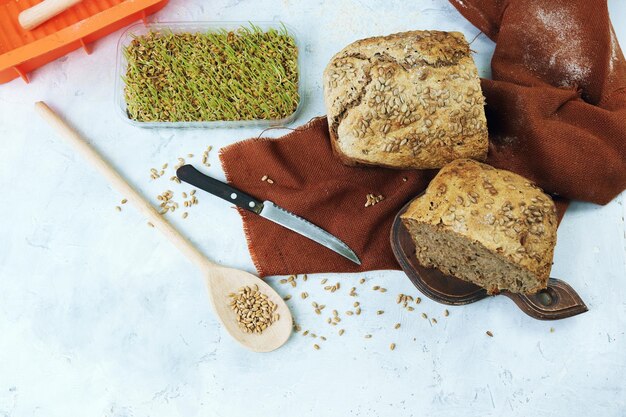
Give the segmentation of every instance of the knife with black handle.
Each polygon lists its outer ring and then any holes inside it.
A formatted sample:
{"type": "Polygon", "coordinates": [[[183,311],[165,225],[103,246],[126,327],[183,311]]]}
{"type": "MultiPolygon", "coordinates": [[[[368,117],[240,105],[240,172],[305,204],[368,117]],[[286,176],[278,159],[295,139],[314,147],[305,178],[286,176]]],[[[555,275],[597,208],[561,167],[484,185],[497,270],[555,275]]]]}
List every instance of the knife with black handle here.
{"type": "Polygon", "coordinates": [[[187,164],[178,168],[176,174],[179,179],[196,187],[232,203],[241,208],[250,211],[314,241],[330,249],[357,264],[362,264],[354,252],[342,241],[328,232],[308,221],[278,206],[270,201],[260,201],[249,195],[227,184],[203,174],[191,165],[187,164]]]}

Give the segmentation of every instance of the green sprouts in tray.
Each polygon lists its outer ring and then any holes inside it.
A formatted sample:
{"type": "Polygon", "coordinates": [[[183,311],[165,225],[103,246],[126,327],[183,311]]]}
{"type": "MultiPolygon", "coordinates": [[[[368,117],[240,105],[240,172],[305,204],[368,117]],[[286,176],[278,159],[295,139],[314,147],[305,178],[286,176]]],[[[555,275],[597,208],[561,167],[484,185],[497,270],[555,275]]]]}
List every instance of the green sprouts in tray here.
{"type": "Polygon", "coordinates": [[[151,32],[142,36],[136,36],[124,50],[127,66],[124,91],[127,113],[132,120],[143,122],[187,122],[210,121],[279,120],[294,114],[300,99],[298,92],[298,50],[294,39],[285,28],[264,30],[252,25],[232,31],[223,30],[200,33],[151,32]]]}

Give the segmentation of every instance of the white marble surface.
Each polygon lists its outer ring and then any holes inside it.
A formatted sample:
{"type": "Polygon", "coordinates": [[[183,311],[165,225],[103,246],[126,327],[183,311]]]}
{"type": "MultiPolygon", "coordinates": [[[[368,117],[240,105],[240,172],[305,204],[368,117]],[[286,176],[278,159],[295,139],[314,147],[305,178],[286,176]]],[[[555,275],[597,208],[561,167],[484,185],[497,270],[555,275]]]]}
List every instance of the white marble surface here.
{"type": "MultiPolygon", "coordinates": [[[[626,416],[626,263],[623,195],[605,207],[574,203],[560,228],[553,276],[564,278],[576,288],[591,310],[587,314],[559,322],[539,322],[524,316],[509,300],[498,297],[465,307],[451,308],[449,318],[441,317],[445,307],[425,299],[413,314],[400,309],[394,303],[397,292],[417,294],[400,271],[322,277],[343,282],[341,294],[325,294],[315,275],[296,293],[280,286],[280,292],[296,294],[305,289],[316,300],[344,312],[354,300],[343,290],[364,275],[368,282],[359,291],[365,314],[342,321],[347,333],[340,339],[320,317],[313,314],[308,302],[290,301],[300,325],[328,338],[316,352],[311,338],[294,335],[283,349],[265,355],[244,351],[227,336],[211,314],[200,273],[129,206],[120,213],[113,210],[121,198],[33,114],[33,102],[43,98],[69,118],[145,194],[152,197],[171,186],[169,180],[149,181],[149,169],[191,152],[199,155],[209,143],[217,148],[257,134],[260,130],[140,130],[121,122],[113,108],[114,60],[118,33],[96,43],[91,57],[78,51],[35,72],[28,87],[19,80],[0,86],[0,189],[4,198],[0,231],[0,416],[280,416],[442,416],[529,415],[536,412],[544,416],[595,415],[609,417],[626,416]],[[433,326],[419,316],[422,311],[440,320],[433,326]],[[369,290],[375,283],[389,289],[385,295],[369,290]],[[401,330],[392,329],[395,322],[402,322],[401,330]],[[391,342],[398,344],[394,352],[387,348],[391,342]]],[[[324,112],[320,80],[323,67],[333,53],[357,38],[417,28],[461,29],[470,39],[478,32],[443,0],[422,0],[418,2],[361,0],[246,0],[173,0],[156,18],[160,20],[284,20],[297,28],[305,43],[307,102],[298,124],[324,112]]],[[[215,261],[253,271],[238,215],[221,201],[200,195],[200,203],[185,221],[174,215],[174,223],[215,261]]],[[[488,60],[494,45],[481,36],[474,44],[482,75],[488,75],[488,60]]],[[[616,18],[626,14],[625,2],[610,0],[611,11],[621,43],[626,46],[626,26],[616,18]]],[[[222,178],[215,150],[208,173],[222,178]]]]}

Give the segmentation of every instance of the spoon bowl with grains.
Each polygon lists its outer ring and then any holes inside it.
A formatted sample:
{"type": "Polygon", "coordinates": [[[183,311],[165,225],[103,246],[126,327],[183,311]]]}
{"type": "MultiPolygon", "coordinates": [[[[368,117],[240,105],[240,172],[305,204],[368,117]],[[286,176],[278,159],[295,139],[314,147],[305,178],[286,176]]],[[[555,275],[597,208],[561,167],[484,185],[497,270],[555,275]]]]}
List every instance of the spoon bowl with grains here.
{"type": "Polygon", "coordinates": [[[292,317],[286,304],[276,291],[261,279],[247,272],[221,266],[210,261],[169,223],[165,218],[112,168],[88,143],[78,132],[71,127],[43,102],[38,102],[35,106],[38,113],[67,140],[69,144],[103,175],[114,187],[148,219],[149,223],[162,232],[184,255],[198,266],[205,276],[210,300],[218,317],[230,335],[245,347],[256,352],[267,352],[277,349],[287,341],[292,331],[292,317]]]}
{"type": "Polygon", "coordinates": [[[276,349],[284,344],[288,340],[293,326],[291,313],[285,302],[272,287],[259,278],[245,271],[213,265],[210,269],[205,267],[207,286],[209,290],[209,297],[216,313],[231,336],[245,347],[256,352],[268,352],[276,349]]]}

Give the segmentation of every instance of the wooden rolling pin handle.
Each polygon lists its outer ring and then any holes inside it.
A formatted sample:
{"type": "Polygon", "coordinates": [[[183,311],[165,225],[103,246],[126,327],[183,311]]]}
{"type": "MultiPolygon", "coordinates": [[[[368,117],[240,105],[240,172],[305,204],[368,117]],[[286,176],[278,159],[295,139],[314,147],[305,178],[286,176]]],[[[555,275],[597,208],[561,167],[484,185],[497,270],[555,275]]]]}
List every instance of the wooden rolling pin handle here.
{"type": "Polygon", "coordinates": [[[192,261],[196,264],[205,272],[218,266],[210,261],[157,212],[155,208],[129,184],[101,156],[78,132],[71,127],[43,102],[35,102],[35,107],[40,116],[50,124],[63,137],[74,147],[76,151],[80,154],[106,178],[115,189],[144,214],[153,225],[157,228],[192,261]]]}
{"type": "Polygon", "coordinates": [[[19,14],[18,19],[21,26],[26,30],[31,30],[67,9],[83,0],[43,0],[43,1],[30,8],[23,11],[19,14]]]}

